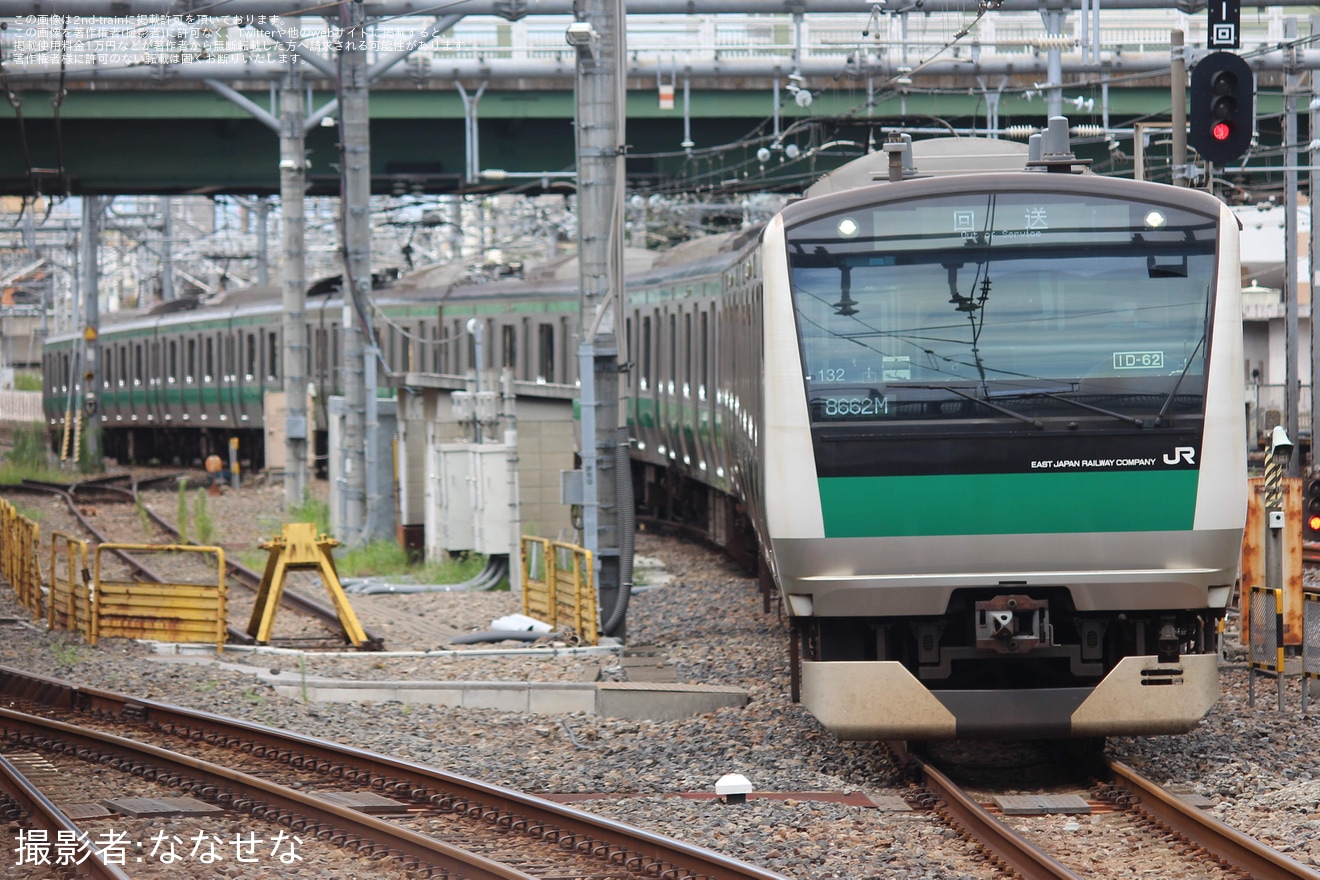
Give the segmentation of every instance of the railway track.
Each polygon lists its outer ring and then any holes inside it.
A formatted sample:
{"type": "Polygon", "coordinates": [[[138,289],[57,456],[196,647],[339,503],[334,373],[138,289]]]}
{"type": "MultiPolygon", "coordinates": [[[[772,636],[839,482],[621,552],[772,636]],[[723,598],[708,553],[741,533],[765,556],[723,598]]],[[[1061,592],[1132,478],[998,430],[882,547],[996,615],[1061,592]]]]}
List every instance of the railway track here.
{"type": "MultiPolygon", "coordinates": [[[[65,771],[67,778],[87,777],[86,768],[107,768],[120,774],[101,773],[97,781],[132,789],[159,786],[226,812],[204,820],[217,826],[245,821],[265,840],[275,826],[309,847],[348,849],[382,867],[365,876],[464,877],[476,880],[576,877],[586,880],[687,880],[782,880],[781,876],[681,842],[534,797],[415,764],[318,739],[0,668],[0,752],[83,766],[65,771]]],[[[148,830],[125,826],[124,835],[136,838],[148,830]]],[[[24,785],[0,779],[4,791],[24,785]]],[[[94,827],[74,827],[94,840],[94,827]]]]}
{"type": "MultiPolygon", "coordinates": [[[[1221,822],[1122,763],[1106,756],[1094,755],[1096,771],[1103,777],[1087,810],[1095,813],[1096,822],[1087,830],[1122,837],[1122,843],[1113,847],[1091,841],[1085,854],[1064,835],[1051,835],[1042,831],[1039,818],[1013,820],[983,803],[933,764],[908,752],[901,744],[892,743],[889,749],[914,779],[918,792],[912,797],[919,805],[930,807],[979,845],[993,861],[1022,880],[1075,880],[1105,876],[1105,866],[1096,863],[1093,851],[1126,848],[1140,850],[1143,863],[1161,865],[1163,876],[1246,878],[1253,880],[1320,880],[1320,873],[1221,822]]],[[[1073,823],[1073,832],[1082,829],[1080,823],[1073,823]]]]}
{"type": "MultiPolygon", "coordinates": [[[[69,485],[26,480],[17,489],[50,494],[63,499],[69,512],[97,543],[112,543],[116,539],[103,533],[85,512],[89,502],[138,505],[161,535],[164,543],[178,543],[181,535],[176,527],[140,502],[139,489],[154,483],[172,483],[176,478],[172,475],[132,481],[126,474],[85,480],[69,485]]],[[[314,620],[325,629],[327,635],[319,641],[330,641],[340,648],[342,630],[336,610],[332,606],[309,598],[294,590],[285,589],[281,595],[281,605],[314,620]]],[[[226,556],[225,566],[230,585],[240,585],[255,596],[262,579],[261,574],[226,556]]],[[[169,580],[164,575],[127,551],[115,549],[114,554],[130,569],[149,581],[157,583],[169,580]]],[[[253,640],[242,625],[232,623],[227,626],[229,642],[251,644],[253,640]]],[[[384,647],[384,638],[367,630],[367,650],[378,650],[384,647]]]]}

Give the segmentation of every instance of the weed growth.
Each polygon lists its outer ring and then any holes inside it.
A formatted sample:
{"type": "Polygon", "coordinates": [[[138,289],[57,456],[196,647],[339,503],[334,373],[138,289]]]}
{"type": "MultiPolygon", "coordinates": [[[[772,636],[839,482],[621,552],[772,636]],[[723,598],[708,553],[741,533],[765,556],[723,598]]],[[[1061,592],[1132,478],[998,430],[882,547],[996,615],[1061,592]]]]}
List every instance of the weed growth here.
{"type": "Polygon", "coordinates": [[[66,481],[67,477],[52,466],[47,456],[45,428],[38,423],[16,427],[12,433],[13,447],[0,468],[0,484],[12,485],[28,479],[56,482],[66,481]]]}
{"type": "Polygon", "coordinates": [[[283,523],[302,523],[311,522],[315,523],[318,534],[328,534],[330,530],[329,515],[329,506],[327,502],[315,499],[306,496],[301,504],[290,506],[283,523]]]}
{"type": "Polygon", "coordinates": [[[14,378],[14,390],[21,391],[43,391],[41,372],[33,371],[16,371],[14,378]]]}
{"type": "Polygon", "coordinates": [[[199,488],[195,495],[193,506],[193,523],[196,533],[198,542],[204,545],[212,545],[214,536],[214,524],[208,512],[205,489],[199,488]]]}

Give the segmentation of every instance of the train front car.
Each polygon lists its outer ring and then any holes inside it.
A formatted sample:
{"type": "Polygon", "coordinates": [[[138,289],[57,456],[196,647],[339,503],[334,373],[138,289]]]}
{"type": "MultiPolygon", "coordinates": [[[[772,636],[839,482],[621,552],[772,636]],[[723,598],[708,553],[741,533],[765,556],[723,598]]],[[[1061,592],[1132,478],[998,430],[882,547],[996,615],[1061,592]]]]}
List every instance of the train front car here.
{"type": "Polygon", "coordinates": [[[1225,207],[1206,194],[1161,185],[1070,174],[1022,172],[910,181],[855,190],[791,204],[765,234],[764,513],[776,575],[795,628],[802,701],[828,728],[848,739],[1050,738],[1186,732],[1218,699],[1216,629],[1235,582],[1246,504],[1246,462],[1237,224],[1225,207]]]}

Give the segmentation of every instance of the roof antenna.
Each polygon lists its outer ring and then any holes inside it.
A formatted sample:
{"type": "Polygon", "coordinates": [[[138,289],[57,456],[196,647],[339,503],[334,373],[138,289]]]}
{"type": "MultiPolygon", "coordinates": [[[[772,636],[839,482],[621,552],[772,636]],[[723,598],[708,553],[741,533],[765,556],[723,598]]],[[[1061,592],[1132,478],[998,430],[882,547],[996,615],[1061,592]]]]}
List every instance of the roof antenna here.
{"type": "MultiPolygon", "coordinates": [[[[1083,167],[1092,163],[1090,159],[1078,159],[1071,150],[1067,116],[1053,116],[1048,119],[1048,124],[1042,143],[1043,155],[1027,162],[1027,167],[1040,167],[1051,173],[1080,173],[1083,167]]],[[[1033,155],[1037,136],[1033,135],[1031,139],[1033,155]]]]}

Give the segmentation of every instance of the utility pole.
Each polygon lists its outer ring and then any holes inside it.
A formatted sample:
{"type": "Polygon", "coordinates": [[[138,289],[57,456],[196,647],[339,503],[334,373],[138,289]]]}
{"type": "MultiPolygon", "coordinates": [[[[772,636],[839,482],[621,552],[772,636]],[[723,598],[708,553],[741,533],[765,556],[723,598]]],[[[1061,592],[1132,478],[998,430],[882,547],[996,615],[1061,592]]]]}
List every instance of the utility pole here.
{"type": "Polygon", "coordinates": [[[347,543],[360,544],[370,540],[376,526],[375,519],[381,507],[377,494],[368,490],[374,487],[375,406],[376,402],[375,351],[364,346],[371,286],[369,99],[364,4],[352,1],[342,6],[342,45],[340,63],[340,132],[342,152],[344,267],[342,329],[345,377],[345,426],[343,434],[343,520],[347,543]]]}
{"type": "Polygon", "coordinates": [[[98,252],[104,204],[101,197],[84,195],[82,199],[82,234],[81,243],[82,293],[84,301],[84,372],[82,378],[84,385],[84,410],[86,417],[86,428],[87,464],[100,471],[102,462],[100,398],[98,384],[101,380],[98,358],[99,342],[99,269],[98,252]]]}
{"type": "MultiPolygon", "coordinates": [[[[1320,412],[1320,383],[1316,382],[1317,353],[1320,349],[1320,311],[1317,307],[1317,295],[1320,290],[1320,266],[1317,262],[1320,258],[1320,217],[1317,213],[1316,201],[1320,196],[1320,189],[1316,185],[1317,173],[1311,172],[1308,185],[1310,221],[1309,256],[1309,277],[1311,308],[1308,372],[1310,379],[1310,462],[1313,468],[1317,462],[1316,414],[1320,412]]],[[[1310,103],[1309,130],[1313,145],[1320,134],[1320,76],[1310,76],[1312,97],[1310,103]]],[[[1309,23],[1311,36],[1320,35],[1320,16],[1312,16],[1309,23]]],[[[1315,165],[1320,158],[1313,147],[1308,154],[1309,164],[1315,165]]],[[[1298,441],[1300,447],[1300,435],[1293,435],[1298,441]]],[[[1300,452],[1296,457],[1301,458],[1300,452]]]]}
{"type": "Polygon", "coordinates": [[[162,215],[162,256],[161,297],[162,301],[169,301],[175,298],[173,241],[174,235],[172,209],[173,201],[170,196],[161,196],[160,201],[160,207],[162,215]]]}
{"type": "MultiPolygon", "coordinates": [[[[1300,87],[1297,60],[1297,19],[1289,16],[1284,23],[1284,64],[1285,78],[1283,111],[1285,158],[1285,257],[1284,290],[1286,334],[1285,341],[1286,366],[1285,371],[1285,425],[1289,438],[1299,437],[1299,409],[1300,398],[1298,330],[1299,326],[1298,297],[1298,182],[1297,115],[1296,96],[1300,87]]],[[[1286,477],[1300,477],[1299,455],[1288,459],[1286,477]]]]}
{"type": "Polygon", "coordinates": [[[622,324],[624,141],[624,99],[626,95],[626,50],[623,0],[583,0],[581,18],[570,26],[565,38],[576,48],[576,117],[579,273],[581,293],[579,357],[583,515],[583,543],[593,556],[604,632],[623,638],[631,576],[620,562],[631,553],[620,553],[620,486],[631,477],[626,455],[628,444],[626,412],[620,405],[619,358],[622,324]]]}
{"type": "Polygon", "coordinates": [[[1187,78],[1186,55],[1183,30],[1174,29],[1171,34],[1171,122],[1172,142],[1171,147],[1172,181],[1175,186],[1191,186],[1191,177],[1188,172],[1187,135],[1187,113],[1186,104],[1187,78]]]}
{"type": "Polygon", "coordinates": [[[307,444],[309,433],[306,399],[305,353],[307,348],[305,314],[305,201],[306,165],[303,117],[302,81],[295,62],[291,62],[280,92],[280,168],[283,260],[282,268],[283,348],[285,411],[285,455],[284,482],[286,507],[292,508],[304,502],[308,485],[307,444]]]}

